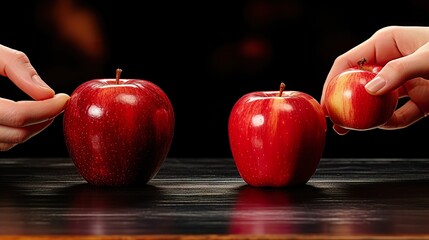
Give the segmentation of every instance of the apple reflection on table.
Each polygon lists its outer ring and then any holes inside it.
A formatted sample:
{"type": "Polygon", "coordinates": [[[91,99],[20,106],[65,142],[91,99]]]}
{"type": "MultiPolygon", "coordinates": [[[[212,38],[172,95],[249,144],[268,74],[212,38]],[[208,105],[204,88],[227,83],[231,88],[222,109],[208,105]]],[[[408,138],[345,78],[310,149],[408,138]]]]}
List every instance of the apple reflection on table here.
{"type": "Polygon", "coordinates": [[[426,203],[429,198],[429,194],[424,189],[426,184],[417,182],[412,189],[408,182],[392,182],[390,183],[357,183],[353,184],[319,183],[311,183],[300,187],[268,188],[253,187],[246,185],[237,190],[237,196],[229,221],[229,233],[234,234],[327,234],[339,235],[406,233],[414,233],[425,230],[426,215],[418,210],[421,205],[426,203]],[[402,191],[405,195],[397,193],[402,191]]]}
{"type": "Polygon", "coordinates": [[[240,189],[234,206],[232,212],[229,229],[230,233],[235,234],[286,234],[302,232],[319,232],[321,229],[317,222],[314,221],[316,212],[308,212],[305,205],[318,200],[316,198],[324,195],[318,189],[308,185],[296,187],[281,188],[271,187],[253,187],[249,185],[245,185],[240,189]]]}
{"type": "Polygon", "coordinates": [[[116,187],[100,187],[85,183],[72,186],[59,192],[59,196],[65,197],[68,202],[69,206],[64,214],[63,218],[65,230],[69,234],[133,234],[152,233],[152,231],[160,231],[166,233],[171,232],[175,230],[170,218],[159,218],[163,210],[157,207],[157,203],[163,197],[163,193],[162,189],[149,184],[142,186],[116,187]]]}
{"type": "Polygon", "coordinates": [[[0,196],[0,213],[1,211],[0,218],[0,234],[20,233],[24,232],[26,227],[24,223],[24,216],[20,212],[19,207],[16,200],[21,198],[20,193],[14,189],[16,187],[5,184],[0,183],[0,188],[2,192],[0,196]],[[21,224],[15,224],[19,222],[21,224]]]}

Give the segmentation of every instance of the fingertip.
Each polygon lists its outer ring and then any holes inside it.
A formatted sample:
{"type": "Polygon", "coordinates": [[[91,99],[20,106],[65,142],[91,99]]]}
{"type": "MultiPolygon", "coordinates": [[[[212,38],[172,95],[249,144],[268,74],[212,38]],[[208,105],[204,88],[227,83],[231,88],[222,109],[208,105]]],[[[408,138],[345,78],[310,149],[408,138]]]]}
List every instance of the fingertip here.
{"type": "Polygon", "coordinates": [[[31,77],[31,78],[34,84],[34,85],[38,88],[34,90],[30,90],[29,93],[34,99],[38,100],[42,100],[54,97],[55,93],[55,91],[41,79],[39,75],[36,74],[31,77]]]}
{"type": "Polygon", "coordinates": [[[59,104],[64,108],[66,104],[70,97],[68,94],[62,93],[57,93],[59,94],[55,94],[53,98],[57,101],[58,101],[59,104]]]}
{"type": "Polygon", "coordinates": [[[56,93],[54,97],[58,98],[62,98],[67,99],[71,97],[68,95],[69,94],[64,93],[56,93]]]}
{"type": "Polygon", "coordinates": [[[34,83],[40,87],[45,88],[52,90],[49,86],[50,85],[48,85],[43,81],[39,75],[36,74],[31,77],[31,78],[34,83]]]}

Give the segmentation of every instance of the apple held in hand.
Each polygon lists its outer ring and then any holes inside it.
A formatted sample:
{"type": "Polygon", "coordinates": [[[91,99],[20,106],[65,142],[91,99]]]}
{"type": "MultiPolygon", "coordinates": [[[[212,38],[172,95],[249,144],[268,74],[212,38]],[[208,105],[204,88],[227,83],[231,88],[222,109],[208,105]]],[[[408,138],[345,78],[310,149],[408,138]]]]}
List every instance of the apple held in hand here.
{"type": "Polygon", "coordinates": [[[343,128],[353,130],[366,130],[373,129],[385,123],[393,115],[398,103],[398,90],[379,96],[371,95],[366,91],[365,86],[369,81],[371,81],[382,68],[381,66],[365,64],[366,59],[359,61],[357,66],[347,69],[329,81],[324,91],[324,98],[326,110],[329,117],[334,124],[343,128]]]}
{"type": "Polygon", "coordinates": [[[235,103],[230,114],[228,125],[228,131],[231,151],[239,174],[248,185],[259,187],[277,187],[306,184],[315,172],[322,155],[326,139],[326,118],[320,104],[311,96],[305,93],[296,91],[284,91],[284,84],[282,83],[279,91],[262,91],[249,93],[243,96],[235,103]]]}
{"type": "Polygon", "coordinates": [[[115,186],[138,184],[145,184],[157,174],[169,151],[173,137],[175,120],[173,108],[166,94],[156,85],[150,81],[134,79],[119,79],[122,70],[118,69],[116,79],[96,79],[88,81],[82,84],[72,93],[64,111],[63,120],[63,127],[65,140],[70,156],[82,177],[89,183],[94,185],[115,186]]]}

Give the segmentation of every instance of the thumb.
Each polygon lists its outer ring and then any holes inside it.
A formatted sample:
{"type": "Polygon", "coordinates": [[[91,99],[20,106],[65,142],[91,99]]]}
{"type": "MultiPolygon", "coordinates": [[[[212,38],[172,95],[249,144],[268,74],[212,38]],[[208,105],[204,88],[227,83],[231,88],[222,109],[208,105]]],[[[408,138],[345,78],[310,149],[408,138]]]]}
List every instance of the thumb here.
{"type": "Polygon", "coordinates": [[[53,89],[48,86],[39,76],[34,68],[31,64],[29,59],[25,53],[10,48],[0,44],[0,75],[7,77],[19,88],[31,97],[36,100],[40,100],[49,98],[53,97],[55,93],[53,89]]]}

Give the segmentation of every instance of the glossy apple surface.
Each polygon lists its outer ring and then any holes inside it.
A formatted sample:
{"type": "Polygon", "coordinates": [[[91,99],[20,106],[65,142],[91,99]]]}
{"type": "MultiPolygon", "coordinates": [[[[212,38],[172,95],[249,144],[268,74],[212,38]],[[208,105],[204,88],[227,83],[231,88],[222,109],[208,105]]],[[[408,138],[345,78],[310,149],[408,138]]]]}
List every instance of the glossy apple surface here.
{"type": "Polygon", "coordinates": [[[73,161],[79,172],[86,181],[95,185],[105,185],[109,186],[128,185],[140,183],[144,184],[151,180],[158,172],[168,153],[173,139],[175,121],[173,107],[167,96],[162,89],[150,81],[137,79],[94,79],[81,84],[71,95],[64,112],[63,119],[63,127],[66,146],[73,161]]]}
{"type": "Polygon", "coordinates": [[[365,88],[366,84],[373,79],[382,67],[375,65],[362,65],[366,62],[359,62],[357,66],[347,69],[329,81],[325,89],[325,105],[327,113],[330,119],[334,124],[346,129],[355,130],[368,130],[373,129],[385,123],[393,115],[398,103],[398,91],[394,91],[380,96],[375,96],[368,93],[365,88]]]}
{"type": "Polygon", "coordinates": [[[311,96],[305,93],[297,91],[261,91],[245,94],[236,102],[231,111],[228,124],[228,132],[231,151],[238,171],[245,182],[250,185],[260,187],[268,186],[276,187],[305,184],[315,172],[322,155],[326,139],[326,118],[320,104],[311,96]]]}

